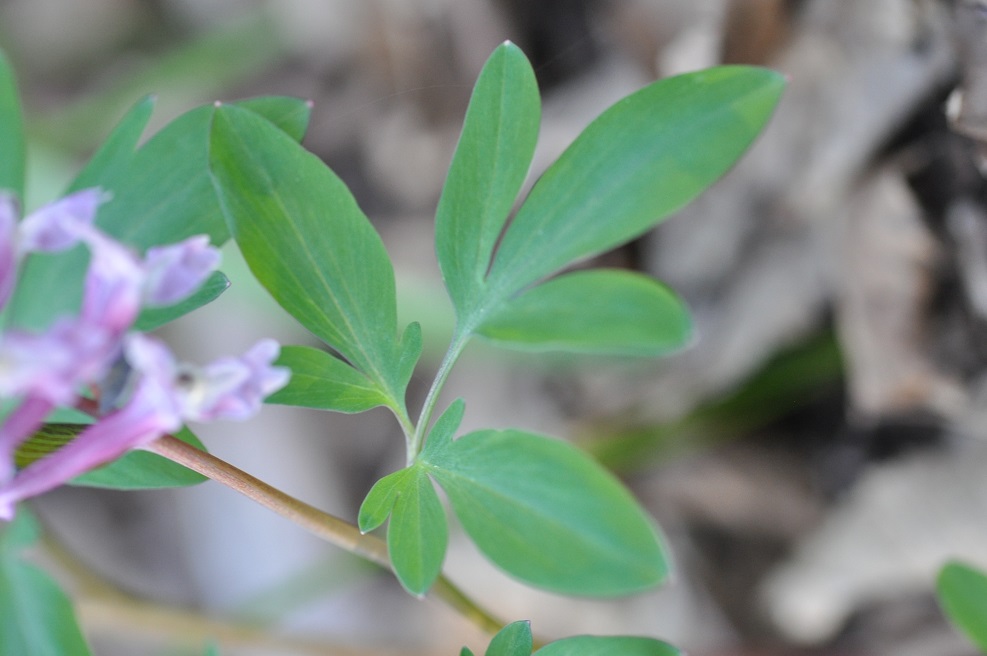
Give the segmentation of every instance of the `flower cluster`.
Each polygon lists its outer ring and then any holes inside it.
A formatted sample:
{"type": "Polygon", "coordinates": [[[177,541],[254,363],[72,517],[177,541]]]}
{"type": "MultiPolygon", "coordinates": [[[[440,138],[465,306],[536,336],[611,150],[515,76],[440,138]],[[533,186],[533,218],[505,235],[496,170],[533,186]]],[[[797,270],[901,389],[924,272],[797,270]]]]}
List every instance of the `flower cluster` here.
{"type": "Polygon", "coordinates": [[[285,385],[290,372],[272,365],[280,349],[271,339],[260,342],[241,357],[222,359],[200,369],[178,364],[163,342],[130,330],[142,308],[173,305],[195,292],[219,263],[220,253],[201,235],[176,244],[150,249],[142,258],[98,229],[93,222],[105,195],[98,189],[86,189],[49,204],[18,222],[16,199],[0,193],[0,310],[7,303],[15,286],[19,264],[28,253],[56,253],[84,243],[90,254],[79,315],[60,318],[40,334],[12,329],[0,332],[0,398],[17,401],[0,426],[0,519],[12,519],[17,502],[53,488],[82,473],[180,428],[184,422],[247,418],[256,412],[265,397],[285,385]],[[15,449],[38,430],[54,408],[83,404],[82,390],[101,395],[101,416],[74,439],[58,450],[18,471],[14,463],[15,449]]]}

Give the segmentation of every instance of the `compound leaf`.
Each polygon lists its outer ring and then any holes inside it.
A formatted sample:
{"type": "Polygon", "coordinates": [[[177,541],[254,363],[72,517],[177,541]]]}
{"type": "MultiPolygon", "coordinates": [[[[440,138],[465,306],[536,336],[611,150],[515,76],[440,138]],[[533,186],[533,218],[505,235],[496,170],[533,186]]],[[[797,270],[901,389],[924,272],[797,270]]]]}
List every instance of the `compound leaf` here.
{"type": "Polygon", "coordinates": [[[743,66],[726,66],[660,80],[617,102],[591,123],[536,184],[505,233],[486,282],[491,299],[500,300],[575,261],[602,252],[639,235],[694,198],[723,174],[742,154],[764,126],[780,96],[784,83],[782,75],[769,70],[743,66]]]}
{"type": "Polygon", "coordinates": [[[475,85],[460,138],[445,183],[436,213],[436,252],[445,283],[458,313],[474,300],[490,264],[491,254],[529,169],[537,140],[540,117],[540,102],[537,84],[530,64],[519,48],[508,42],[497,48],[487,61],[475,85]]]}
{"type": "Polygon", "coordinates": [[[564,594],[606,597],[634,593],[660,583],[668,573],[667,557],[653,523],[624,486],[588,456],[568,443],[516,430],[474,432],[454,441],[430,438],[419,459],[445,491],[467,533],[485,555],[506,572],[531,585],[564,594]]]}

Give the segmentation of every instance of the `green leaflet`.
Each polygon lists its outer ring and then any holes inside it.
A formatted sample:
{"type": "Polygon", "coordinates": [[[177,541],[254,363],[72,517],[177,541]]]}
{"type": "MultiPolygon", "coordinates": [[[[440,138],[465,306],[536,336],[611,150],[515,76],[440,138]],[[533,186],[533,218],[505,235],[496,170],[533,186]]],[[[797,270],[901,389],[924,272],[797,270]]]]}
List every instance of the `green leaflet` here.
{"type": "Polygon", "coordinates": [[[591,123],[539,180],[506,231],[487,278],[488,296],[498,302],[574,261],[598,254],[639,235],[704,191],[736,161],[763,128],[780,96],[784,83],[782,75],[769,70],[742,66],[726,66],[661,80],[617,102],[591,123]]]}
{"type": "Polygon", "coordinates": [[[129,166],[137,150],[137,145],[151,117],[156,100],[154,96],[148,96],[133,106],[112,130],[110,134],[69,186],[67,193],[91,187],[98,186],[124,174],[125,169],[129,166]]]}
{"type": "Polygon", "coordinates": [[[448,541],[448,529],[444,510],[427,472],[418,464],[383,477],[372,489],[360,509],[358,523],[361,531],[366,532],[379,526],[390,516],[387,534],[388,552],[396,575],[404,588],[416,596],[424,596],[440,573],[448,541]]]}
{"type": "Polygon", "coordinates": [[[0,190],[12,191],[19,201],[23,202],[25,178],[26,152],[23,118],[15,76],[9,61],[0,49],[0,190]]]}
{"type": "Polygon", "coordinates": [[[987,651],[987,575],[980,570],[958,561],[952,561],[943,567],[938,576],[936,586],[940,605],[944,613],[955,626],[962,630],[981,651],[987,651]]]}
{"type": "Polygon", "coordinates": [[[475,85],[460,139],[451,164],[436,213],[436,254],[448,291],[460,316],[476,300],[488,268],[495,243],[501,232],[530,166],[537,139],[540,117],[540,102],[536,80],[528,60],[516,46],[508,42],[496,49],[485,65],[475,85]]]}
{"type": "Polygon", "coordinates": [[[406,416],[404,394],[413,361],[417,360],[421,347],[420,332],[411,328],[400,343],[397,336],[394,272],[382,242],[342,181],[321,161],[256,114],[229,105],[214,109],[210,146],[210,165],[217,191],[234,236],[252,272],[284,309],[377,385],[399,417],[406,416]]]}
{"type": "Polygon", "coordinates": [[[683,652],[663,642],[651,638],[619,636],[575,636],[550,643],[536,652],[536,656],[612,656],[616,655],[625,656],[682,656],[683,652]]]}
{"type": "Polygon", "coordinates": [[[615,270],[589,270],[562,275],[538,286],[507,302],[479,327],[477,334],[500,345],[518,349],[545,351],[550,350],[593,354],[655,356],[685,345],[690,335],[690,322],[688,312],[679,297],[663,285],[645,275],[615,270]]]}
{"type": "Polygon", "coordinates": [[[363,374],[330,353],[315,348],[300,346],[284,346],[276,365],[289,367],[293,373],[288,385],[269,397],[267,403],[307,407],[349,413],[359,413],[387,403],[387,399],[375,384],[363,374]]]}
{"type": "Polygon", "coordinates": [[[668,573],[667,557],[652,522],[625,487],[589,457],[568,443],[516,430],[494,431],[477,431],[451,442],[435,434],[428,440],[419,460],[446,492],[463,527],[484,554],[507,573],[531,585],[564,594],[608,597],[641,591],[662,582],[668,573]]]}
{"type": "MultiPolygon", "coordinates": [[[[208,132],[212,106],[195,108],[171,122],[133,154],[125,145],[134,137],[143,109],[138,105],[111,135],[111,144],[97,153],[100,158],[97,167],[83,172],[85,183],[99,185],[110,192],[112,199],[100,208],[96,223],[110,235],[142,250],[151,246],[172,243],[196,234],[209,234],[213,244],[220,245],[230,237],[210,181],[207,166],[208,132]]],[[[81,284],[88,257],[86,250],[80,247],[67,253],[30,255],[25,261],[10,308],[12,325],[30,329],[42,329],[57,316],[77,311],[81,296],[81,284]]],[[[242,102],[258,120],[277,121],[278,129],[290,131],[291,137],[300,136],[300,111],[307,118],[308,105],[302,101],[289,98],[264,98],[242,102]],[[263,119],[255,112],[266,112],[263,119]]]]}
{"type": "Polygon", "coordinates": [[[213,301],[228,289],[230,285],[230,281],[222,272],[214,271],[196,292],[187,298],[171,306],[156,308],[147,308],[143,309],[134,324],[134,329],[143,332],[150,332],[213,301]]]}
{"type": "Polygon", "coordinates": [[[497,633],[491,641],[484,656],[530,656],[533,648],[533,639],[529,621],[518,621],[507,625],[497,633]]]}
{"type": "Polygon", "coordinates": [[[23,656],[27,654],[42,656],[87,656],[91,653],[79,628],[70,600],[52,579],[44,572],[21,558],[20,552],[35,542],[39,532],[35,520],[22,508],[12,524],[0,524],[0,656],[23,656]]]}
{"type": "MultiPolygon", "coordinates": [[[[128,490],[179,487],[194,485],[206,481],[205,477],[165,458],[147,451],[133,450],[114,461],[75,478],[69,484],[84,486],[128,490]]],[[[52,452],[72,439],[87,426],[80,424],[49,423],[27,441],[19,445],[15,453],[16,464],[20,469],[52,452]]],[[[175,437],[205,451],[204,446],[192,432],[184,427],[175,437]]]]}

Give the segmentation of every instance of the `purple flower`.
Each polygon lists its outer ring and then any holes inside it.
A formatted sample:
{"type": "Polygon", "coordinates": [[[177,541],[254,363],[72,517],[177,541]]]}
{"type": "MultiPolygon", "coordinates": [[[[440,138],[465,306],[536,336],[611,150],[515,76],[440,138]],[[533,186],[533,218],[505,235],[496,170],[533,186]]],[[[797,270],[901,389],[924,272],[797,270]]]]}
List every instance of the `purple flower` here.
{"type": "Polygon", "coordinates": [[[288,369],[271,366],[280,351],[278,345],[270,340],[261,341],[240,358],[225,358],[199,369],[177,364],[172,354],[162,342],[141,334],[132,334],[127,337],[124,352],[134,376],[133,388],[122,407],[104,416],[59,450],[33,463],[0,485],[0,519],[11,519],[18,501],[47,491],[92,468],[115,459],[129,450],[147,445],[163,435],[177,430],[187,421],[207,421],[217,419],[245,419],[256,413],[264,398],[286,384],[289,376],[288,369]]]}
{"type": "Polygon", "coordinates": [[[173,305],[195,292],[219,263],[219,252],[208,244],[208,236],[196,236],[177,244],[153,248],[142,258],[95,227],[96,211],[107,196],[99,189],[87,189],[51,203],[17,223],[17,204],[13,197],[0,194],[0,308],[8,299],[15,284],[18,264],[27,252],[61,252],[84,242],[91,256],[85,275],[82,305],[79,316],[59,318],[40,334],[11,330],[0,333],[0,397],[19,400],[0,426],[0,518],[9,518],[17,501],[46,491],[85,471],[180,428],[186,420],[244,418],[256,412],[264,397],[285,384],[288,371],[270,366],[279,351],[274,342],[263,342],[243,357],[221,360],[200,370],[177,365],[166,346],[145,336],[127,334],[143,306],[173,305]],[[89,387],[123,402],[102,405],[114,408],[70,443],[17,473],[12,458],[17,447],[37,430],[54,407],[77,405],[81,389],[89,387]],[[113,371],[132,369],[123,390],[116,389],[113,371]]]}
{"type": "Polygon", "coordinates": [[[220,252],[209,245],[208,235],[199,235],[173,245],[152,248],[147,251],[144,262],[145,277],[144,288],[144,303],[149,306],[167,306],[178,302],[190,295],[201,286],[209,274],[218,268],[220,261],[220,252]]]}

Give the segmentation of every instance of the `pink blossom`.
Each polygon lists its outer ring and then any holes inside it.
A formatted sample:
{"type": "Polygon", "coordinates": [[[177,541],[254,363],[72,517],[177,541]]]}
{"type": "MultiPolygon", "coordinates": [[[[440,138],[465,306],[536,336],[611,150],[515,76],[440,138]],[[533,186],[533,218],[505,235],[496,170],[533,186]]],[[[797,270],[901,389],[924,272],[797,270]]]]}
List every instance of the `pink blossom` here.
{"type": "Polygon", "coordinates": [[[30,465],[0,485],[0,519],[11,519],[17,502],[52,489],[88,470],[117,458],[129,450],[145,446],[167,433],[176,431],[186,421],[222,419],[244,419],[256,413],[265,397],[287,383],[289,371],[272,365],[280,349],[272,340],[261,341],[240,358],[225,358],[199,369],[177,364],[172,354],[162,342],[141,334],[131,334],[126,339],[125,356],[135,378],[134,388],[122,407],[104,416],[62,448],[30,465]]]}

